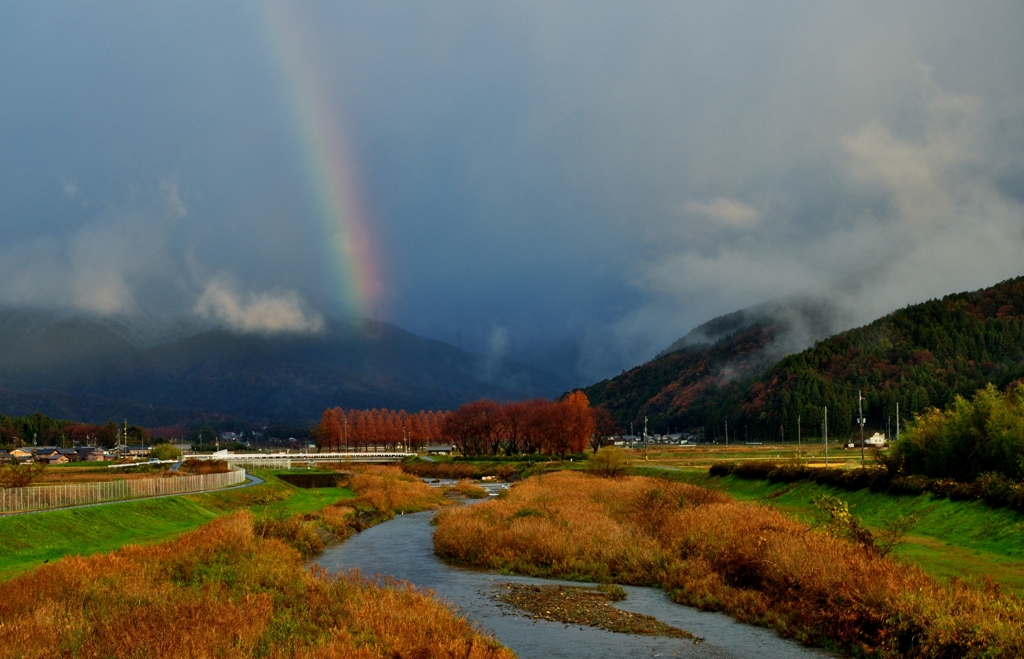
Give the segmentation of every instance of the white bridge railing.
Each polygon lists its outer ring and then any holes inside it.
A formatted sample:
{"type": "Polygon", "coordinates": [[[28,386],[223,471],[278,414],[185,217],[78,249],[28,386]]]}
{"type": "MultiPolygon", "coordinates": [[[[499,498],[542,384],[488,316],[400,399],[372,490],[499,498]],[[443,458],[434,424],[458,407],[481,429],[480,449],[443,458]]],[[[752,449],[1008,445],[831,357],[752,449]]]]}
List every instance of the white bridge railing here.
{"type": "Polygon", "coordinates": [[[245,469],[233,469],[225,473],[156,478],[126,479],[88,483],[71,483],[56,485],[44,485],[19,488],[0,488],[0,514],[4,514],[44,510],[99,503],[207,491],[240,484],[246,480],[245,469]]]}
{"type": "Polygon", "coordinates": [[[248,468],[281,469],[290,469],[293,463],[330,462],[374,463],[398,462],[417,454],[402,451],[368,452],[320,452],[298,453],[235,453],[225,450],[206,455],[189,456],[189,459],[206,460],[222,460],[233,466],[244,466],[248,468]]]}

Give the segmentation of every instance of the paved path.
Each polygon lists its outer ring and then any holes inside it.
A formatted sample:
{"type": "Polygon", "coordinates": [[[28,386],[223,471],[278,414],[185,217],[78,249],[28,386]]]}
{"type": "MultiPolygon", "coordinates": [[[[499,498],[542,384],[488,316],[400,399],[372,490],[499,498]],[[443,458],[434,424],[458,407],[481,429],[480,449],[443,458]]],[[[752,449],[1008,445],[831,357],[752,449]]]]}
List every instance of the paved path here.
{"type": "Polygon", "coordinates": [[[57,508],[50,508],[39,510],[10,513],[0,515],[0,519],[13,516],[43,513],[62,510],[66,510],[124,503],[130,502],[191,495],[225,491],[249,487],[265,483],[265,480],[246,472],[246,482],[241,484],[217,489],[144,497],[117,500],[57,508]]]}

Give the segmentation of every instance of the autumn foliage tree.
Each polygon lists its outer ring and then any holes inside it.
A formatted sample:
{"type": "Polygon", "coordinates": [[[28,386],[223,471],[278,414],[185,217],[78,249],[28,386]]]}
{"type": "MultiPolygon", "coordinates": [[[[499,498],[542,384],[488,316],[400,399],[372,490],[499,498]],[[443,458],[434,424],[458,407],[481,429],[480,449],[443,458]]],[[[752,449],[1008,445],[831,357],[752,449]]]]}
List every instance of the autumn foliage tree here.
{"type": "Polygon", "coordinates": [[[462,406],[447,416],[441,435],[464,455],[507,455],[545,453],[562,457],[585,450],[594,433],[596,425],[595,411],[582,391],[573,391],[559,401],[537,400],[501,404],[486,400],[479,400],[462,406]]]}
{"type": "Polygon", "coordinates": [[[448,412],[422,411],[411,414],[403,410],[376,409],[368,410],[347,410],[338,407],[324,411],[320,422],[313,431],[319,447],[324,451],[392,449],[401,446],[414,449],[429,443],[441,441],[441,426],[448,412]]]}

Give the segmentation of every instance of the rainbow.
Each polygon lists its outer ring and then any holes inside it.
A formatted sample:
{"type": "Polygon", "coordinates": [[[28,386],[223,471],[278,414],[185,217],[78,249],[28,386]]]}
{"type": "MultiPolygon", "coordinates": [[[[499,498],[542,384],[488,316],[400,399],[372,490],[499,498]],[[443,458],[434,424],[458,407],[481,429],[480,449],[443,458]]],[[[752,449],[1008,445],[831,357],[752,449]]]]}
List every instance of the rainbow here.
{"type": "Polygon", "coordinates": [[[319,74],[315,58],[308,45],[314,41],[309,31],[304,29],[295,9],[287,3],[272,1],[264,3],[264,16],[271,46],[281,67],[292,116],[296,126],[311,188],[316,201],[316,212],[323,231],[341,303],[348,312],[356,316],[377,315],[383,289],[375,256],[366,212],[360,200],[356,175],[338,111],[333,107],[325,92],[328,88],[319,74]]]}

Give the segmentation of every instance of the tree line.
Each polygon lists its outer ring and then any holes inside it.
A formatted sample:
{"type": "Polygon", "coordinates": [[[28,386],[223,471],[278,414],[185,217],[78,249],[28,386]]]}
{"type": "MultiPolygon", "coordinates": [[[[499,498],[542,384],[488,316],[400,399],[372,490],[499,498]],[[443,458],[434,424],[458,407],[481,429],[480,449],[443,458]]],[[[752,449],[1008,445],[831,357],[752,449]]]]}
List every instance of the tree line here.
{"type": "Polygon", "coordinates": [[[582,452],[589,447],[595,450],[620,431],[607,410],[591,407],[583,391],[574,391],[557,401],[538,399],[520,402],[500,403],[484,399],[467,403],[450,412],[419,412],[411,415],[402,410],[360,410],[326,409],[313,434],[322,450],[353,450],[406,447],[412,449],[431,443],[447,443],[464,456],[489,455],[549,454],[562,456],[582,452]]]}
{"type": "Polygon", "coordinates": [[[899,470],[905,473],[969,482],[985,474],[997,473],[1019,482],[1024,479],[1024,384],[1017,383],[1001,393],[991,384],[980,390],[970,400],[959,396],[944,410],[931,409],[916,417],[899,443],[894,446],[892,460],[899,470]]]}
{"type": "MultiPolygon", "coordinates": [[[[76,445],[114,446],[118,441],[119,431],[118,425],[113,421],[109,421],[105,424],[90,424],[51,418],[39,412],[30,415],[18,416],[0,415],[0,446],[6,446],[10,448],[34,444],[42,446],[53,446],[70,447],[76,445]]],[[[149,440],[150,434],[146,429],[139,426],[129,426],[127,443],[141,443],[149,440]]]]}
{"type": "Polygon", "coordinates": [[[421,411],[411,414],[403,410],[376,409],[368,410],[345,410],[339,407],[324,410],[319,424],[314,429],[312,434],[321,450],[336,451],[341,450],[392,449],[401,446],[412,448],[445,441],[442,437],[444,420],[451,413],[442,411],[421,411]]]}
{"type": "Polygon", "coordinates": [[[591,408],[585,394],[577,389],[557,401],[540,399],[502,404],[487,400],[479,400],[462,406],[448,416],[443,427],[443,436],[464,455],[510,455],[540,453],[565,457],[569,454],[583,452],[589,447],[595,450],[619,431],[608,411],[602,408],[591,408]]]}

